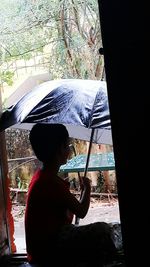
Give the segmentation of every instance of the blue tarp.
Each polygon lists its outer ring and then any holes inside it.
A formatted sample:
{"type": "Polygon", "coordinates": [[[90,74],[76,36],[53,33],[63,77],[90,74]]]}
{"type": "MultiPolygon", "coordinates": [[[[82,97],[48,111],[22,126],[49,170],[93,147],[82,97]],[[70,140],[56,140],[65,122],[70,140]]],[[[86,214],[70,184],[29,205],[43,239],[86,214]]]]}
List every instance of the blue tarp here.
{"type": "MultiPolygon", "coordinates": [[[[91,154],[88,168],[88,171],[100,171],[111,170],[115,170],[115,166],[114,153],[112,152],[108,153],[103,153],[91,154]]],[[[69,160],[68,161],[66,164],[61,166],[60,171],[60,172],[67,173],[80,172],[84,172],[85,167],[86,163],[87,155],[85,154],[81,154],[79,155],[78,155],[69,160]]]]}

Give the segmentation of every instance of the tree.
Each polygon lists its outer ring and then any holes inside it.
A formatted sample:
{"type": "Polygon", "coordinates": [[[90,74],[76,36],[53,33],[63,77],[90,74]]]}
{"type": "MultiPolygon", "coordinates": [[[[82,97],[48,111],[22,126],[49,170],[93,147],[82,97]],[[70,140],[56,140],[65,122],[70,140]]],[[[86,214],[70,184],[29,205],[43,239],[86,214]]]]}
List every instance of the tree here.
{"type": "Polygon", "coordinates": [[[17,59],[27,59],[32,58],[33,52],[40,53],[50,51],[50,52],[47,58],[47,66],[53,78],[67,78],[72,77],[96,79],[100,79],[102,75],[103,65],[103,58],[99,54],[99,49],[102,45],[100,27],[98,7],[97,0],[78,1],[76,0],[37,0],[33,1],[25,0],[5,0],[0,3],[0,59],[1,69],[6,69],[5,64],[17,59]]]}

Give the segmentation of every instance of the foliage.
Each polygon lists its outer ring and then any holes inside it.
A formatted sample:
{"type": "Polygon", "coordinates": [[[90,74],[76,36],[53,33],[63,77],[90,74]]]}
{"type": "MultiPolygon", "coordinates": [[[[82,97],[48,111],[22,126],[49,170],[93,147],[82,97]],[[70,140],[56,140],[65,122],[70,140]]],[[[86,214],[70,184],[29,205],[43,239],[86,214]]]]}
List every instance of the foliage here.
{"type": "Polygon", "coordinates": [[[45,53],[49,52],[49,56],[45,55],[48,60],[47,66],[53,79],[58,78],[67,78],[72,77],[96,79],[100,79],[102,74],[103,61],[99,60],[100,56],[98,52],[102,45],[100,28],[98,4],[97,0],[79,1],[75,0],[8,0],[4,0],[0,2],[0,64],[2,69],[5,62],[21,59],[29,59],[33,57],[33,52],[45,53]],[[100,71],[98,67],[100,64],[100,71]]]}
{"type": "Polygon", "coordinates": [[[96,192],[100,193],[101,192],[102,192],[104,188],[103,189],[104,183],[104,176],[102,171],[99,171],[98,179],[97,184],[97,188],[96,192]]]}
{"type": "Polygon", "coordinates": [[[7,83],[10,87],[13,83],[13,79],[14,73],[10,71],[6,70],[8,71],[3,71],[0,76],[1,78],[1,82],[3,83],[7,83]]]}

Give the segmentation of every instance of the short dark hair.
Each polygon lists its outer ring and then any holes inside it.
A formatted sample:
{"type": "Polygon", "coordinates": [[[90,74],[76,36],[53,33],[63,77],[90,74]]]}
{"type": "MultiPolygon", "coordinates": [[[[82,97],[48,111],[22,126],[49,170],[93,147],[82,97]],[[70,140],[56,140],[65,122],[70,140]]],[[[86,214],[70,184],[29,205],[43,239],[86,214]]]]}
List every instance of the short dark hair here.
{"type": "Polygon", "coordinates": [[[68,132],[65,126],[61,124],[54,124],[36,123],[32,128],[30,132],[29,139],[33,150],[36,156],[40,161],[45,162],[50,160],[53,159],[59,150],[62,144],[66,144],[68,140],[69,136],[68,132]]]}

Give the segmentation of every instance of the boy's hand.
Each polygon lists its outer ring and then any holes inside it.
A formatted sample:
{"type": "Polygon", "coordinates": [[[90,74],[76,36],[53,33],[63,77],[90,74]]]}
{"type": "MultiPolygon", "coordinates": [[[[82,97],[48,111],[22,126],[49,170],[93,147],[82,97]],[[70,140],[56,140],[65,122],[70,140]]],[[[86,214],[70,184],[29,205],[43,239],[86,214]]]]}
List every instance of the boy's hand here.
{"type": "Polygon", "coordinates": [[[91,180],[87,177],[82,177],[82,182],[83,188],[88,188],[86,187],[90,188],[91,186],[91,180]]]}

